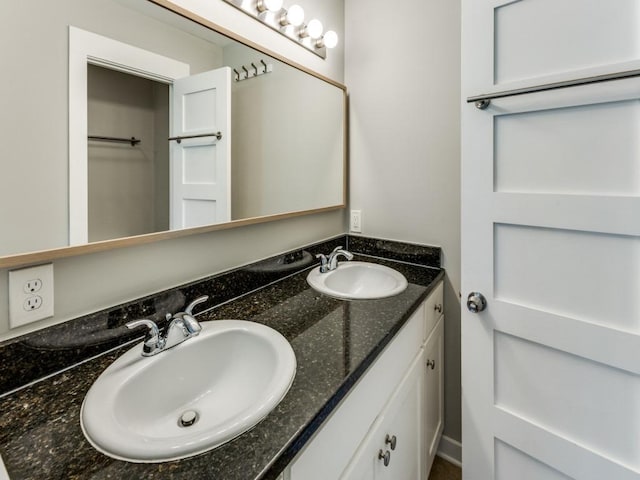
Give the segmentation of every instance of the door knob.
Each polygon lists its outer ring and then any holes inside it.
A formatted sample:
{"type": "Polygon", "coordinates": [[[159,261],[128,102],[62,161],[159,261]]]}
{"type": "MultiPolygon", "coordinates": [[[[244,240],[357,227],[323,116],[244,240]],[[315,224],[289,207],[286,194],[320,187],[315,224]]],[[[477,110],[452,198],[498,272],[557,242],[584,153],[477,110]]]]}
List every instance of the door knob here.
{"type": "Polygon", "coordinates": [[[486,307],[486,299],[481,293],[477,292],[472,292],[468,295],[467,302],[467,307],[470,312],[474,313],[478,313],[483,311],[486,307]]]}

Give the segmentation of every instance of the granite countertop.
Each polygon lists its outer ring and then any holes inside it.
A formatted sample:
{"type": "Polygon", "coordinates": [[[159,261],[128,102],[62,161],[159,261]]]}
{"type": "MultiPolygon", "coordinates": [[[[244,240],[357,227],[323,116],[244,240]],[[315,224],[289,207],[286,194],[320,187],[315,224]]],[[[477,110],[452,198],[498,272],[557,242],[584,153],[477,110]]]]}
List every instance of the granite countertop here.
{"type": "Polygon", "coordinates": [[[444,273],[441,269],[377,259],[378,263],[386,264],[403,273],[410,284],[403,293],[391,298],[366,301],[343,301],[327,297],[311,289],[306,282],[307,269],[198,315],[200,321],[224,319],[245,319],[265,324],[281,332],[292,345],[297,361],[297,370],[293,385],[281,403],[257,426],[221,447],[187,459],[157,464],[136,464],[112,459],[94,450],[84,438],[79,421],[81,404],[88,389],[102,371],[131,346],[124,346],[14,392],[0,400],[0,452],[12,480],[23,479],[195,479],[216,478],[228,480],[274,479],[294,457],[442,277],[444,273]]]}

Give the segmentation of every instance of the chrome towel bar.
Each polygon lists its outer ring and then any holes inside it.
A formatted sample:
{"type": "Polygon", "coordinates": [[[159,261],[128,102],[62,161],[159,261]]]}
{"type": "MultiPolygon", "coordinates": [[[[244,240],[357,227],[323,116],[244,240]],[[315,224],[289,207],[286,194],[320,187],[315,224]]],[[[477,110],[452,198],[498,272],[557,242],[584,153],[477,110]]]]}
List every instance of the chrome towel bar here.
{"type": "Polygon", "coordinates": [[[494,99],[509,97],[559,89],[623,79],[640,76],[640,70],[631,70],[622,72],[600,75],[578,79],[564,81],[528,87],[469,97],[466,99],[467,103],[474,103],[478,109],[486,109],[494,99]]]}
{"type": "Polygon", "coordinates": [[[128,143],[132,146],[134,146],[141,142],[141,140],[134,138],[136,137],[126,138],[113,137],[101,136],[93,136],[89,135],[87,140],[107,142],[120,143],[128,143]]]}
{"type": "Polygon", "coordinates": [[[209,137],[214,136],[217,140],[221,140],[222,138],[222,134],[221,132],[217,132],[215,133],[201,134],[185,136],[179,136],[169,137],[168,140],[171,141],[175,140],[177,143],[181,143],[182,140],[187,139],[196,138],[209,137]]]}

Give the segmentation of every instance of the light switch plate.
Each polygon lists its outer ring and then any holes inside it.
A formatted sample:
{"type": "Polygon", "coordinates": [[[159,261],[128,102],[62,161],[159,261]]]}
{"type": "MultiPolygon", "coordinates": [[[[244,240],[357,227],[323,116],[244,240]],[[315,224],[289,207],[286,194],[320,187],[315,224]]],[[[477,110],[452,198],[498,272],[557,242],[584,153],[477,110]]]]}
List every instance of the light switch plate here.
{"type": "Polygon", "coordinates": [[[53,264],[50,263],[33,267],[9,271],[9,323],[11,329],[53,316],[54,310],[53,264]]]}

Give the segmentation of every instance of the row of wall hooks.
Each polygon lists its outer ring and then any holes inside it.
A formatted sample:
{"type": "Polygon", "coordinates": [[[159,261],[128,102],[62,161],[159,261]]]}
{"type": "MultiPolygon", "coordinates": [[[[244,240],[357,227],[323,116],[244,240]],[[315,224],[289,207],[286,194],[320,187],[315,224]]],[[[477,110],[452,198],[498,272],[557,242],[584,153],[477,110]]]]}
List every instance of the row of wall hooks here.
{"type": "Polygon", "coordinates": [[[257,65],[256,62],[251,62],[249,66],[242,65],[241,67],[237,68],[233,68],[234,76],[234,80],[237,82],[245,80],[269,73],[273,71],[273,64],[268,64],[263,60],[261,58],[257,65]]]}

